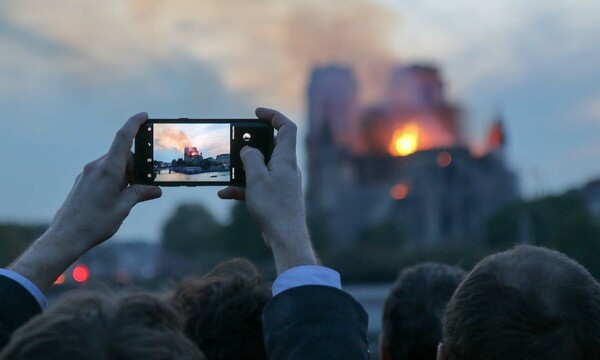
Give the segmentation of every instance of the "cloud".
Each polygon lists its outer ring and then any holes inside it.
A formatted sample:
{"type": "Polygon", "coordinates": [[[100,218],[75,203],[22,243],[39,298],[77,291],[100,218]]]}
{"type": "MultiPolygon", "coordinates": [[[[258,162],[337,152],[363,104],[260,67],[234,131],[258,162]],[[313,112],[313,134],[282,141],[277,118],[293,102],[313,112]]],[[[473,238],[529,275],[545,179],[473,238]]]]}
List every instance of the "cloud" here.
{"type": "MultiPolygon", "coordinates": [[[[116,132],[130,114],[148,110],[151,117],[160,118],[195,117],[249,117],[253,112],[255,104],[245,96],[225,86],[217,70],[207,62],[184,53],[168,61],[162,58],[138,56],[140,63],[132,68],[107,64],[97,61],[76,44],[64,42],[48,36],[42,31],[10,22],[11,27],[0,27],[0,48],[13,50],[0,57],[0,106],[3,110],[0,132],[3,136],[0,146],[0,153],[5,155],[3,165],[10,170],[3,175],[3,184],[7,190],[2,194],[3,204],[0,208],[0,219],[16,221],[49,221],[66,196],[75,178],[85,164],[101,156],[108,148],[116,132]],[[90,73],[81,72],[86,67],[90,73]]],[[[231,204],[219,201],[214,193],[214,189],[184,189],[170,192],[158,202],[148,203],[135,209],[121,228],[117,237],[158,239],[162,222],[179,203],[193,199],[207,202],[219,218],[224,219],[231,204]]]]}
{"type": "Polygon", "coordinates": [[[25,0],[1,5],[5,15],[1,21],[37,39],[37,43],[27,44],[8,33],[0,34],[0,38],[27,48],[40,48],[39,43],[58,44],[66,49],[49,58],[45,56],[32,59],[30,52],[25,50],[15,53],[14,58],[28,62],[30,67],[61,69],[72,74],[85,86],[94,87],[105,86],[116,78],[136,77],[151,71],[154,63],[158,61],[169,64],[177,64],[180,58],[195,59],[209,64],[218,72],[227,88],[242,93],[258,102],[265,102],[297,111],[302,108],[306,82],[310,69],[314,64],[336,62],[354,66],[362,80],[367,96],[373,92],[398,58],[390,44],[391,39],[397,30],[398,16],[381,4],[365,0],[347,0],[342,7],[336,0],[294,0],[275,3],[263,0],[208,0],[200,2],[191,0],[160,1],[150,0],[109,1],[84,3],[70,0],[59,0],[50,4],[25,0]]]}
{"type": "Polygon", "coordinates": [[[439,1],[346,0],[342,6],[336,0],[292,0],[276,2],[264,0],[175,0],[168,2],[157,0],[140,0],[89,2],[62,0],[41,3],[33,0],[2,3],[2,22],[26,34],[34,43],[29,45],[13,34],[0,35],[0,46],[7,36],[20,43],[35,47],[44,42],[66,48],[52,56],[36,57],[27,52],[13,50],[13,56],[0,60],[0,66],[9,61],[27,64],[28,68],[53,70],[64,67],[86,86],[104,86],[114,79],[106,73],[135,78],[151,70],[155,61],[176,65],[181,57],[209,63],[220,76],[226,88],[243,94],[254,101],[297,112],[303,108],[304,93],[310,68],[315,64],[333,62],[344,63],[355,67],[366,99],[374,99],[384,87],[390,68],[401,60],[434,62],[444,67],[450,89],[455,97],[479,90],[483,86],[503,89],[535,72],[555,72],[559,67],[562,72],[593,71],[598,59],[600,38],[594,0],[557,1],[550,4],[541,0],[524,3],[518,0],[475,2],[469,0],[439,1]],[[564,63],[578,64],[564,69],[564,63]]]}
{"type": "Polygon", "coordinates": [[[454,95],[459,96],[472,92],[480,92],[483,87],[499,90],[505,89],[536,74],[542,73],[564,75],[576,72],[594,72],[600,51],[600,34],[598,30],[597,2],[593,0],[557,1],[550,3],[540,0],[534,0],[525,2],[517,0],[476,2],[468,0],[457,0],[441,2],[433,0],[393,2],[398,12],[402,14],[402,29],[395,44],[404,59],[428,59],[443,65],[454,95]]]}

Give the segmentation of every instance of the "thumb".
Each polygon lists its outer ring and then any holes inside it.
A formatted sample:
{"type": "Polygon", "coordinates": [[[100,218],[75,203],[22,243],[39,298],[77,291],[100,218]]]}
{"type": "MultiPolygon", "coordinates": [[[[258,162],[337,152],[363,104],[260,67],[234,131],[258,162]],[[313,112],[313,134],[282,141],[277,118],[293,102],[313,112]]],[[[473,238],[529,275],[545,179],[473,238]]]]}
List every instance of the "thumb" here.
{"type": "Polygon", "coordinates": [[[127,205],[129,209],[133,208],[137,203],[153,199],[158,198],[162,195],[162,191],[159,187],[155,186],[143,185],[139,184],[135,184],[128,187],[123,191],[121,196],[123,202],[127,205]]]}
{"type": "Polygon", "coordinates": [[[243,163],[247,181],[252,181],[258,177],[266,176],[268,172],[265,162],[263,154],[258,150],[249,146],[244,146],[240,152],[240,156],[243,163]]]}

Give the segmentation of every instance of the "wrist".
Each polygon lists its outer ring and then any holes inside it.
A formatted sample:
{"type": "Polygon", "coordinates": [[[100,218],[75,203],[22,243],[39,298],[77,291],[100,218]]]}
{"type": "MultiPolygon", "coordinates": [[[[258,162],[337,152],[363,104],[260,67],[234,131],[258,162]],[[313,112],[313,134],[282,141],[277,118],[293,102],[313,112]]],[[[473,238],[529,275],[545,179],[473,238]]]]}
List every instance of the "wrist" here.
{"type": "Polygon", "coordinates": [[[292,223],[284,227],[277,227],[269,229],[263,232],[266,243],[270,246],[274,257],[277,273],[280,274],[291,268],[304,265],[317,265],[318,261],[310,240],[306,224],[304,221],[292,224],[292,223]]]}
{"type": "Polygon", "coordinates": [[[91,236],[84,231],[78,229],[69,224],[65,225],[52,223],[45,233],[37,240],[50,246],[63,248],[62,249],[66,252],[73,254],[73,256],[77,256],[77,258],[89,250],[94,246],[94,241],[91,236]]]}
{"type": "Polygon", "coordinates": [[[262,231],[265,240],[269,246],[274,247],[278,246],[284,248],[292,243],[300,244],[301,243],[306,243],[310,244],[310,239],[307,225],[305,219],[293,219],[293,220],[274,222],[269,223],[262,231]]]}
{"type": "Polygon", "coordinates": [[[9,267],[9,269],[27,278],[39,288],[45,294],[52,286],[57,277],[62,273],[87,250],[87,247],[80,244],[67,237],[67,233],[65,233],[50,228],[39,238],[16,260],[9,267]]]}

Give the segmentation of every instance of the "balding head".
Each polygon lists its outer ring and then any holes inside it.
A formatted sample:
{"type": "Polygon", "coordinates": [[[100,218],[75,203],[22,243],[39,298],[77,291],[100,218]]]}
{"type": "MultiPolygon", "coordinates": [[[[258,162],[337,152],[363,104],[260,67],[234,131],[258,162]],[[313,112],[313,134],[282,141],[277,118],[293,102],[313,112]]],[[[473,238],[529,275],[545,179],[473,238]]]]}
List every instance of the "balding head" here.
{"type": "Polygon", "coordinates": [[[600,286],[590,274],[579,264],[561,253],[538,247],[520,246],[508,251],[487,257],[476,266],[457,290],[448,306],[444,321],[444,338],[446,358],[450,360],[505,359],[600,359],[600,286]]]}

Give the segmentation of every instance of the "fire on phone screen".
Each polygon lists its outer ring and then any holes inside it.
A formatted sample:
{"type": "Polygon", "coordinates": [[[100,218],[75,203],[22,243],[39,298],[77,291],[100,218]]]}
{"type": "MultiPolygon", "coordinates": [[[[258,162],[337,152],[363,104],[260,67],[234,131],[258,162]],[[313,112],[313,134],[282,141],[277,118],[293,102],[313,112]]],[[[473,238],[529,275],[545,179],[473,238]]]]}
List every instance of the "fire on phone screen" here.
{"type": "Polygon", "coordinates": [[[230,132],[230,124],[165,124],[155,123],[154,128],[153,165],[156,182],[217,182],[230,181],[231,175],[230,132]]]}

